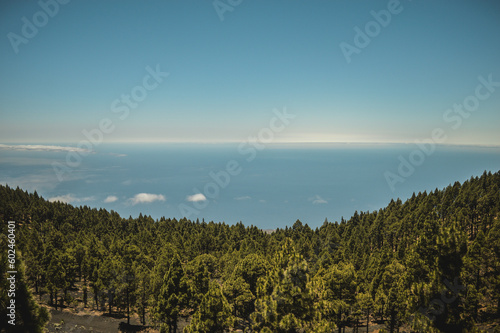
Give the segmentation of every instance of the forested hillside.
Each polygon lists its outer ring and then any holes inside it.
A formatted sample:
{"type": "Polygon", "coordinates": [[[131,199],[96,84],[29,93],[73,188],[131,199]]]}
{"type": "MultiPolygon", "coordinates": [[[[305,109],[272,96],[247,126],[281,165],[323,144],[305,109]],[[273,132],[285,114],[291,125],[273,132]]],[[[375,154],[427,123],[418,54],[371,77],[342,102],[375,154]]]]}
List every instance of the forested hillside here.
{"type": "Polygon", "coordinates": [[[390,202],[387,207],[374,212],[355,212],[350,219],[334,223],[326,221],[315,230],[297,220],[291,227],[267,233],[253,226],[162,218],[158,221],[142,214],[137,218],[122,218],[116,212],[47,202],[36,193],[0,186],[0,217],[2,221],[0,316],[6,318],[6,277],[7,221],[16,221],[17,259],[24,263],[25,271],[17,280],[27,286],[24,297],[30,306],[23,316],[35,326],[42,326],[46,314],[31,300],[46,297],[53,308],[75,305],[71,290],[83,288],[83,306],[126,315],[137,313],[143,323],[168,332],[177,332],[179,321],[188,322],[184,332],[221,332],[237,330],[248,332],[340,332],[347,327],[367,331],[367,323],[382,322],[388,332],[477,332],[478,323],[497,322],[500,314],[500,173],[485,173],[461,184],[457,182],[444,189],[415,194],[405,202],[398,199],[390,202]]]}

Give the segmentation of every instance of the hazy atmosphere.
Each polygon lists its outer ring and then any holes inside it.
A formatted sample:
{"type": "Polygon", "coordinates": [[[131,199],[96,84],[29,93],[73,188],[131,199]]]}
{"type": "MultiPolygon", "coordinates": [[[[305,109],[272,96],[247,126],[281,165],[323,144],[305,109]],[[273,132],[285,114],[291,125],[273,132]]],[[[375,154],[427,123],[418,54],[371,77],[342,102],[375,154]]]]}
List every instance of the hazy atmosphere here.
{"type": "Polygon", "coordinates": [[[439,1],[406,0],[326,1],[284,0],[32,0],[0,0],[0,332],[47,333],[79,332],[84,333],[134,332],[153,333],[500,333],[500,1],[447,0],[439,1]]]}
{"type": "Polygon", "coordinates": [[[112,121],[112,130],[105,134],[104,142],[240,142],[269,124],[273,109],[286,107],[296,117],[286,130],[275,137],[275,142],[409,142],[430,137],[434,128],[441,127],[448,133],[446,144],[500,145],[499,123],[500,41],[496,36],[500,28],[500,5],[495,1],[442,1],[430,4],[422,1],[337,1],[314,3],[303,1],[232,1],[236,6],[214,1],[66,1],[45,10],[35,1],[2,1],[0,13],[0,74],[2,78],[0,85],[0,143],[78,142],[85,139],[83,131],[98,128],[101,120],[107,118],[112,121]],[[461,114],[453,107],[477,93],[484,97],[468,101],[461,114]],[[484,80],[492,82],[488,87],[475,90],[484,80]]]}

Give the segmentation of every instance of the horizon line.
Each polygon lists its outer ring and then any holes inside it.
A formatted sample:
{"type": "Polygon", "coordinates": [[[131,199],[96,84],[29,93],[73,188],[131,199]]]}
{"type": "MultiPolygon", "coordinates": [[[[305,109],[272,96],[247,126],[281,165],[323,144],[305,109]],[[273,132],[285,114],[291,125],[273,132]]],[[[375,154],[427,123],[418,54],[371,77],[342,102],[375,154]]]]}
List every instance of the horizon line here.
{"type": "MultiPolygon", "coordinates": [[[[281,142],[274,142],[266,143],[265,146],[288,145],[360,145],[416,145],[416,142],[400,141],[328,141],[285,141],[281,142]]],[[[149,144],[174,144],[187,145],[191,144],[210,145],[243,144],[249,141],[161,141],[115,141],[105,142],[93,145],[91,146],[98,146],[104,144],[130,144],[134,145],[149,144]]],[[[72,145],[78,145],[79,142],[48,141],[38,142],[27,141],[25,142],[14,141],[8,142],[0,142],[0,148],[11,145],[34,145],[64,145],[64,147],[72,147],[72,145]]],[[[500,144],[474,143],[434,143],[434,145],[439,146],[466,147],[495,148],[500,148],[500,144]]]]}

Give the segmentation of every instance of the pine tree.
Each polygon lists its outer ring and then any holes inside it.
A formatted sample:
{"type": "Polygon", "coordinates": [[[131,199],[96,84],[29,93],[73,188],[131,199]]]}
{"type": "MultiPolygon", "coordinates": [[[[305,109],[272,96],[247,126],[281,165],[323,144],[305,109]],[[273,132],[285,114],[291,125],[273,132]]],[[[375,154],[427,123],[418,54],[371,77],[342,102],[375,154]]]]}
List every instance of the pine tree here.
{"type": "Polygon", "coordinates": [[[342,262],[337,265],[333,265],[327,270],[318,272],[316,279],[322,280],[323,282],[321,293],[319,297],[322,309],[325,318],[334,322],[338,328],[339,332],[346,324],[349,318],[349,315],[355,304],[355,298],[357,275],[352,264],[342,262]]]}
{"type": "Polygon", "coordinates": [[[186,290],[182,290],[181,279],[184,273],[182,267],[179,256],[176,254],[170,263],[169,268],[163,279],[163,283],[154,308],[153,313],[156,320],[163,324],[166,324],[170,333],[175,333],[177,330],[177,324],[180,311],[185,304],[185,300],[186,290]]]}
{"type": "Polygon", "coordinates": [[[254,309],[255,296],[251,293],[249,284],[242,278],[233,276],[226,279],[223,285],[223,292],[225,296],[233,308],[233,315],[242,319],[248,318],[254,309]]]}
{"type": "Polygon", "coordinates": [[[369,332],[370,312],[373,307],[373,300],[369,292],[361,292],[357,294],[356,295],[356,306],[363,315],[365,316],[367,325],[366,330],[367,333],[369,332]]]}
{"type": "Polygon", "coordinates": [[[193,316],[192,320],[189,326],[185,327],[184,332],[187,333],[222,333],[231,328],[234,327],[235,319],[232,313],[232,309],[229,303],[225,297],[219,284],[215,281],[211,281],[209,285],[209,290],[203,297],[197,312],[193,316]]]}
{"type": "Polygon", "coordinates": [[[394,259],[392,263],[385,268],[384,272],[375,297],[375,302],[385,317],[389,318],[388,324],[385,326],[388,326],[390,333],[394,332],[402,325],[402,321],[406,314],[407,305],[406,300],[404,266],[394,259]]]}
{"type": "Polygon", "coordinates": [[[54,250],[52,259],[47,270],[48,287],[50,294],[50,299],[51,305],[54,304],[57,311],[59,299],[58,301],[59,290],[67,288],[67,283],[66,272],[62,264],[60,252],[54,250]],[[52,299],[55,298],[55,301],[52,299]]]}
{"type": "Polygon", "coordinates": [[[265,278],[261,279],[257,290],[258,297],[255,303],[256,310],[251,316],[253,330],[260,330],[267,328],[274,332],[295,332],[305,328],[313,317],[313,310],[312,297],[309,291],[309,271],[307,262],[296,251],[290,238],[286,239],[281,249],[275,257],[275,263],[272,269],[265,278]]]}

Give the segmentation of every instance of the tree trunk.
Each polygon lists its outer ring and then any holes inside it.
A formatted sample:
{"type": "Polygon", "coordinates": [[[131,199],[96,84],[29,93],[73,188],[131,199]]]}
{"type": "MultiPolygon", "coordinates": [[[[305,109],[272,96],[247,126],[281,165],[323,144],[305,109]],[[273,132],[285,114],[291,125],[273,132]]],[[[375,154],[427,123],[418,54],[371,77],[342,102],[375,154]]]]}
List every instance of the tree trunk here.
{"type": "Polygon", "coordinates": [[[396,316],[395,311],[393,310],[391,310],[390,319],[390,333],[394,333],[395,324],[396,316]]]}
{"type": "Polygon", "coordinates": [[[366,333],[370,332],[369,331],[369,309],[367,309],[367,322],[366,333]]]}
{"type": "Polygon", "coordinates": [[[145,318],[145,307],[146,307],[145,303],[143,303],[142,310],[142,324],[145,325],[146,325],[145,318]]]}
{"type": "Polygon", "coordinates": [[[129,295],[129,291],[127,287],[127,324],[130,325],[130,312],[129,295]]]}
{"type": "Polygon", "coordinates": [[[87,301],[88,295],[87,286],[85,285],[84,287],[83,294],[84,308],[88,307],[87,306],[87,301]]]}
{"type": "MultiPolygon", "coordinates": [[[[478,269],[476,273],[476,290],[480,290],[480,270],[478,269]]],[[[478,301],[475,306],[475,309],[474,318],[477,322],[478,319],[479,305],[478,301]]]]}
{"type": "Polygon", "coordinates": [[[97,310],[98,310],[99,307],[98,302],[98,297],[97,292],[95,288],[93,288],[94,294],[94,304],[97,310]]]}

